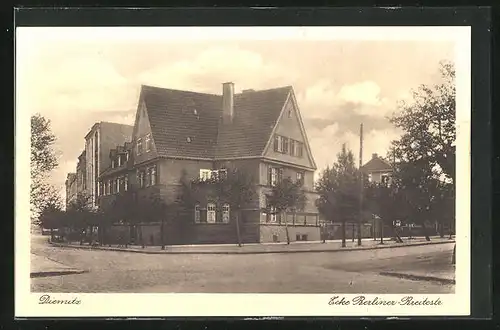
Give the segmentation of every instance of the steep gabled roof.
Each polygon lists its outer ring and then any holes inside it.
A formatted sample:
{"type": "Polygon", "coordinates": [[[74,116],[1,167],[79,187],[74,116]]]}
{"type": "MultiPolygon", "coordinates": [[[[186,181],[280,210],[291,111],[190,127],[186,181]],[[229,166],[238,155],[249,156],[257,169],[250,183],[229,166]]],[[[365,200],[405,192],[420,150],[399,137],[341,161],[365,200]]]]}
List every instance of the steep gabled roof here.
{"type": "Polygon", "coordinates": [[[231,124],[222,124],[222,96],[218,95],[168,89],[146,86],[142,86],[141,99],[145,106],[148,114],[153,139],[159,156],[217,159],[256,156],[261,156],[275,124],[291,90],[291,86],[267,90],[246,92],[234,95],[234,118],[231,124]]]}
{"type": "Polygon", "coordinates": [[[374,157],[368,162],[362,166],[362,171],[366,173],[376,172],[391,171],[392,171],[392,167],[390,163],[382,158],[378,157],[374,157]]]}

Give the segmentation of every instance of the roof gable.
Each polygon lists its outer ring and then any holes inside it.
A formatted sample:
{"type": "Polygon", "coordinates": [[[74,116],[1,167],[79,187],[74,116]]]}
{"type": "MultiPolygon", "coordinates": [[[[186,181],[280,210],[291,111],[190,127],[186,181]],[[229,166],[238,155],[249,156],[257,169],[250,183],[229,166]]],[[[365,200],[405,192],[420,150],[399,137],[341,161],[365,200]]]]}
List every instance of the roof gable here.
{"type": "Polygon", "coordinates": [[[374,157],[368,162],[362,166],[362,170],[367,173],[370,172],[392,171],[392,167],[390,163],[383,159],[379,157],[374,157]]]}
{"type": "Polygon", "coordinates": [[[308,140],[297,103],[294,96],[293,90],[291,90],[284,106],[281,111],[275,126],[269,136],[263,156],[303,166],[314,169],[317,169],[309,146],[308,140]],[[303,144],[303,157],[297,157],[286,154],[275,152],[273,147],[274,135],[276,134],[297,141],[303,144]]]}

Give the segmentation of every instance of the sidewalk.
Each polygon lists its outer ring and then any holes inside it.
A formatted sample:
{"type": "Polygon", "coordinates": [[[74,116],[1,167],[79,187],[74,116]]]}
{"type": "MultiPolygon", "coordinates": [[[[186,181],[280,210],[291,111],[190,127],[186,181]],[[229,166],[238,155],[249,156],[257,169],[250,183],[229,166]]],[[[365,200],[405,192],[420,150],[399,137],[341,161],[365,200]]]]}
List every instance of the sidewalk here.
{"type": "Polygon", "coordinates": [[[380,240],[366,239],[362,240],[362,246],[357,246],[357,241],[353,242],[350,240],[346,241],[346,247],[342,249],[340,240],[326,241],[326,243],[319,242],[292,242],[289,246],[285,243],[278,243],[260,244],[258,243],[246,244],[239,248],[236,244],[223,244],[185,245],[165,246],[165,250],[161,250],[161,246],[147,246],[143,248],[136,245],[126,247],[108,246],[96,246],[62,243],[50,243],[54,246],[69,248],[92,250],[102,250],[126,252],[152,254],[252,254],[275,253],[293,253],[316,252],[336,252],[390,248],[436,244],[448,244],[456,242],[447,238],[432,237],[430,241],[426,241],[423,237],[410,240],[404,239],[404,243],[397,243],[388,239],[384,240],[384,245],[380,244],[380,240]]]}
{"type": "Polygon", "coordinates": [[[444,284],[455,284],[455,266],[450,264],[442,269],[432,270],[426,270],[428,271],[421,270],[386,272],[379,273],[382,275],[395,277],[413,280],[422,281],[429,281],[438,282],[444,284]]]}
{"type": "Polygon", "coordinates": [[[31,271],[30,276],[31,278],[62,275],[86,273],[86,271],[73,268],[52,260],[46,257],[37,255],[32,253],[31,256],[31,271]]]}

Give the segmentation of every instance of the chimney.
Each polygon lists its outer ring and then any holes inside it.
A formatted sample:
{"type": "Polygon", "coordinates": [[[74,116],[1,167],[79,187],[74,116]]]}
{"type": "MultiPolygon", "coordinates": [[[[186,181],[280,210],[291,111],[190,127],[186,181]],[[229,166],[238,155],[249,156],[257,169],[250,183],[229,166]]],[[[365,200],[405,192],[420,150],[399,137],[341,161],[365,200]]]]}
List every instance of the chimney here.
{"type": "Polygon", "coordinates": [[[372,155],[372,159],[374,159],[378,158],[378,154],[377,153],[373,153],[372,155]]]}
{"type": "Polygon", "coordinates": [[[228,124],[232,122],[233,121],[234,113],[234,84],[231,82],[227,82],[223,84],[222,107],[223,111],[223,122],[224,124],[228,124]]]}

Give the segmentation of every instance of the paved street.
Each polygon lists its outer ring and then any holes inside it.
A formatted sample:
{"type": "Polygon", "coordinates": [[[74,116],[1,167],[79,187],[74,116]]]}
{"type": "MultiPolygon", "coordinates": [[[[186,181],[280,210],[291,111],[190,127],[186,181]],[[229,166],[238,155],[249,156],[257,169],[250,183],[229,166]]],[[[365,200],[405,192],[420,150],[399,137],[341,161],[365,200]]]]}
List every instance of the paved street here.
{"type": "Polygon", "coordinates": [[[446,285],[431,281],[419,281],[380,275],[381,272],[417,271],[438,271],[444,268],[449,269],[453,247],[453,243],[386,249],[343,252],[321,252],[281,254],[215,255],[180,254],[169,255],[61,248],[49,246],[46,236],[33,236],[31,252],[40,257],[45,257],[71,268],[87,271],[86,273],[57,276],[32,278],[32,291],[41,292],[130,292],[165,293],[169,292],[246,293],[384,293],[451,293],[454,289],[454,285],[446,285]]]}

